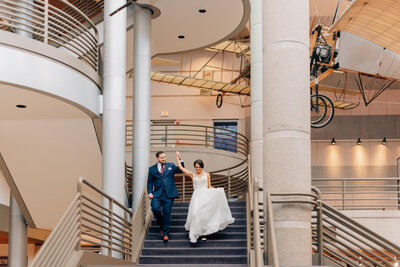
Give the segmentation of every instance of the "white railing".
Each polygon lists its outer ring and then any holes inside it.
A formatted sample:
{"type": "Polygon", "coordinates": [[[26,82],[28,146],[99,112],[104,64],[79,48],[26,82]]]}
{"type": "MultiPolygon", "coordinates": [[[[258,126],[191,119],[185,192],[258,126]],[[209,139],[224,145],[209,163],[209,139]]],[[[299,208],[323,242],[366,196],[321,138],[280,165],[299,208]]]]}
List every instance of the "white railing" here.
{"type": "Polygon", "coordinates": [[[400,206],[400,202],[399,177],[390,177],[386,178],[312,178],[312,184],[318,188],[321,192],[323,201],[334,207],[342,210],[357,209],[369,209],[398,210],[400,206]]]}
{"type": "Polygon", "coordinates": [[[66,0],[36,0],[32,1],[22,0],[0,0],[0,29],[12,32],[16,31],[25,32],[31,35],[33,39],[68,51],[72,54],[91,66],[95,71],[99,71],[99,56],[98,33],[96,26],[93,23],[86,15],[66,0]]]}

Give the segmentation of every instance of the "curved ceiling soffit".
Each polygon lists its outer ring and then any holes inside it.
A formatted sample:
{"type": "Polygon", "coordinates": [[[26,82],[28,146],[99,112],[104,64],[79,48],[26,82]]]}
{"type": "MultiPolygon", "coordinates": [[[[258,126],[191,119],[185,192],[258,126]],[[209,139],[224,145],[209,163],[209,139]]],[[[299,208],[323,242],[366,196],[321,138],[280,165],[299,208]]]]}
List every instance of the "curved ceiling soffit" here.
{"type": "Polygon", "coordinates": [[[224,30],[219,30],[220,36],[212,36],[209,40],[205,40],[204,36],[208,36],[207,31],[212,32],[218,23],[220,24],[222,15],[229,3],[231,13],[235,1],[229,0],[221,0],[217,2],[213,0],[203,1],[189,0],[185,0],[185,5],[180,4],[180,9],[190,9],[198,13],[204,7],[214,6],[218,3],[218,10],[214,11],[210,9],[206,12],[214,16],[208,17],[209,23],[204,23],[204,18],[193,18],[193,14],[186,12],[182,15],[183,20],[170,20],[171,17],[179,17],[179,10],[176,10],[168,15],[164,15],[170,11],[165,9],[168,7],[177,7],[169,2],[179,1],[177,0],[166,1],[154,0],[145,0],[141,3],[156,6],[161,11],[161,15],[152,21],[152,46],[152,56],[185,52],[191,51],[215,45],[234,36],[241,31],[248,21],[250,14],[250,5],[249,0],[235,0],[236,4],[236,14],[232,13],[231,17],[236,17],[229,20],[233,21],[236,19],[236,25],[225,27],[224,30]],[[197,32],[197,39],[189,46],[187,41],[193,32],[197,32]],[[165,30],[165,21],[173,21],[169,31],[165,30]],[[198,23],[195,25],[181,21],[188,18],[198,23]],[[163,43],[165,48],[158,48],[156,43],[163,43]],[[183,29],[179,32],[174,26],[181,25],[183,29]],[[162,41],[156,38],[158,35],[167,39],[162,41]],[[182,35],[186,37],[179,40],[178,35],[182,35]],[[186,42],[186,45],[179,45],[179,42],[186,42]],[[241,18],[237,19],[239,10],[241,18]],[[164,45],[169,43],[169,47],[164,45]],[[221,37],[222,31],[224,35],[221,37]],[[159,32],[156,31],[159,27],[159,32]],[[171,35],[166,37],[166,34],[171,35]]]}

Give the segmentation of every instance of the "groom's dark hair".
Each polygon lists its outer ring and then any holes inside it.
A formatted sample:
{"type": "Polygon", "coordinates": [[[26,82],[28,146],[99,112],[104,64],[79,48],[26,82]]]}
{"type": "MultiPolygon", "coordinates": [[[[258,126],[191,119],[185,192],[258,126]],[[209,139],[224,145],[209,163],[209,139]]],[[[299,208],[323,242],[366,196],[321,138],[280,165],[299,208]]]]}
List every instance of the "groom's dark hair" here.
{"type": "Polygon", "coordinates": [[[195,160],[193,165],[194,165],[195,168],[196,164],[200,164],[198,165],[202,168],[204,168],[204,164],[202,160],[200,159],[196,159],[198,160],[195,160]]]}
{"type": "Polygon", "coordinates": [[[163,151],[160,151],[156,152],[156,157],[158,158],[160,154],[165,154],[165,152],[163,151]]]}

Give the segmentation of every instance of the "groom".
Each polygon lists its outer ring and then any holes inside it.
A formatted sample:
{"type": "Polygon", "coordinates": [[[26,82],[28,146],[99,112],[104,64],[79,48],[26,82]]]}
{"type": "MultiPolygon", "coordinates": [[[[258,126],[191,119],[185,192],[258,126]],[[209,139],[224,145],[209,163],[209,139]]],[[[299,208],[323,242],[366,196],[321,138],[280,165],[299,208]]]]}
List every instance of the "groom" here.
{"type": "MultiPolygon", "coordinates": [[[[151,201],[151,207],[154,215],[161,230],[161,237],[164,241],[168,241],[169,230],[172,206],[175,198],[179,196],[175,183],[174,176],[175,173],[182,173],[179,168],[175,164],[166,162],[166,155],[164,151],[159,151],[156,153],[157,163],[149,168],[147,186],[148,196],[151,201]]],[[[179,152],[176,153],[183,165],[179,152]]]]}

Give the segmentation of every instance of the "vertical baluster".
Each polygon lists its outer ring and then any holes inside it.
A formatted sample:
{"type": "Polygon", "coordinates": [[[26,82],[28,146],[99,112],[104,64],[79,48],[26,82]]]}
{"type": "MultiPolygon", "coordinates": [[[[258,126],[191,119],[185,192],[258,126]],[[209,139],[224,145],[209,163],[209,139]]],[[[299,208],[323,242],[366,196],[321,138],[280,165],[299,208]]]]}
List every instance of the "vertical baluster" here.
{"type": "Polygon", "coordinates": [[[44,43],[47,44],[48,44],[48,38],[49,16],[49,5],[48,1],[50,0],[45,0],[44,7],[44,43]]]}
{"type": "Polygon", "coordinates": [[[207,139],[208,135],[208,128],[206,125],[205,130],[205,146],[207,149],[208,143],[207,139]]]}
{"type": "Polygon", "coordinates": [[[169,126],[165,125],[165,146],[166,148],[168,144],[167,140],[168,136],[167,138],[168,132],[168,127],[169,126]]]}
{"type": "Polygon", "coordinates": [[[342,210],[345,210],[345,181],[343,178],[342,183],[342,210]]]}
{"type": "Polygon", "coordinates": [[[113,200],[111,199],[109,199],[109,243],[108,256],[112,257],[112,241],[113,223],[113,200]]]}
{"type": "Polygon", "coordinates": [[[184,203],[185,199],[185,179],[186,177],[183,173],[182,177],[182,181],[183,187],[182,192],[183,190],[182,195],[182,200],[184,203]]]}
{"type": "Polygon", "coordinates": [[[230,199],[231,193],[231,182],[230,169],[228,169],[228,200],[230,199]]]}
{"type": "Polygon", "coordinates": [[[321,200],[318,200],[317,217],[317,237],[318,255],[318,263],[319,265],[323,265],[323,220],[322,215],[323,217],[322,210],[322,204],[321,200]]]}

